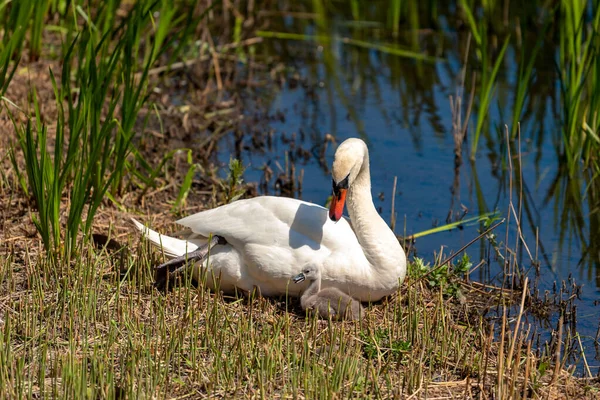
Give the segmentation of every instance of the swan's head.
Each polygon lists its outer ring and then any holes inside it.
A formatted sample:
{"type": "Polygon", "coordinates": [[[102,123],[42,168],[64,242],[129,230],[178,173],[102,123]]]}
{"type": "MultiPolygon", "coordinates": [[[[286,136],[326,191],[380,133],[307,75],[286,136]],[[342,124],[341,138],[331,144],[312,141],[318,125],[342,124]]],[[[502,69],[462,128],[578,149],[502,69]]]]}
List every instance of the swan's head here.
{"type": "Polygon", "coordinates": [[[310,281],[314,281],[320,278],[320,269],[317,267],[313,265],[309,265],[309,266],[304,267],[303,271],[299,274],[293,277],[292,279],[294,283],[300,283],[306,280],[310,281]]]}
{"type": "Polygon", "coordinates": [[[354,138],[350,138],[341,143],[337,149],[334,158],[332,170],[332,178],[333,194],[329,212],[330,220],[337,221],[342,217],[347,190],[351,187],[362,168],[365,157],[368,151],[365,143],[360,139],[354,138]]]}

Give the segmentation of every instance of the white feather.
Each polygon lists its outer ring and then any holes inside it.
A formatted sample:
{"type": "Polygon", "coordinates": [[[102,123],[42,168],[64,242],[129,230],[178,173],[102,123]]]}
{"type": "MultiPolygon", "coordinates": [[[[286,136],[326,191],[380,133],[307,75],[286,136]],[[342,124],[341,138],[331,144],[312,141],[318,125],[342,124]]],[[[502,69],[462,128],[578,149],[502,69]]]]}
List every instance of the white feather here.
{"type": "Polygon", "coordinates": [[[147,227],[133,218],[131,219],[135,226],[151,244],[161,250],[168,257],[172,258],[185,255],[187,252],[191,252],[197,249],[199,246],[189,241],[175,238],[163,235],[147,227]]]}

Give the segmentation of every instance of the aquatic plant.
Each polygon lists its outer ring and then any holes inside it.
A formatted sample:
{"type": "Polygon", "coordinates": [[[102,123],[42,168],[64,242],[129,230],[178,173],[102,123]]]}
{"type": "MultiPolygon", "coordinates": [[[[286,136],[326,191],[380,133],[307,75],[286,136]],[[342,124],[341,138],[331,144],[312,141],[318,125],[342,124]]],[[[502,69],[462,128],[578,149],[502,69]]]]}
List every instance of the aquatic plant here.
{"type": "Polygon", "coordinates": [[[80,227],[85,236],[89,235],[96,211],[110,189],[113,195],[121,194],[128,155],[132,152],[132,142],[140,109],[147,99],[149,69],[163,52],[167,34],[177,22],[168,2],[137,2],[121,22],[102,11],[110,8],[110,2],[99,8],[97,15],[108,19],[87,20],[64,54],[60,84],[51,73],[58,113],[54,130],[54,153],[52,157],[48,150],[48,128],[42,119],[35,89],[32,93],[33,113],[24,124],[14,121],[19,143],[24,152],[28,185],[24,190],[33,196],[39,213],[34,220],[46,248],[56,256],[70,257],[77,248],[80,227]],[[62,199],[68,194],[67,219],[65,230],[61,218],[62,199]],[[155,24],[151,15],[159,11],[162,17],[155,24]],[[141,46],[142,40],[153,44],[148,47],[141,46]],[[105,32],[98,36],[98,26],[102,26],[105,32]],[[61,240],[64,232],[64,248],[61,240]]]}

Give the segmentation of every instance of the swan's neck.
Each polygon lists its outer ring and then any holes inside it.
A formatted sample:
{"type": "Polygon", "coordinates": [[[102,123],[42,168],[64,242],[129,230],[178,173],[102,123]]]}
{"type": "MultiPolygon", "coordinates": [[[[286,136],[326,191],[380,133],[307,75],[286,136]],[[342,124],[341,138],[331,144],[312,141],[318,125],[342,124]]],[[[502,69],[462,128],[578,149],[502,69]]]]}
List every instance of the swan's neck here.
{"type": "Polygon", "coordinates": [[[353,229],[367,259],[374,270],[384,274],[393,274],[397,276],[398,268],[405,260],[404,252],[395,235],[376,210],[372,198],[368,155],[366,156],[360,172],[348,190],[347,199],[347,207],[353,229]]]}
{"type": "Polygon", "coordinates": [[[308,287],[304,292],[301,297],[301,306],[306,309],[307,302],[311,297],[319,293],[321,289],[321,279],[319,276],[319,278],[312,281],[310,283],[308,287]]]}

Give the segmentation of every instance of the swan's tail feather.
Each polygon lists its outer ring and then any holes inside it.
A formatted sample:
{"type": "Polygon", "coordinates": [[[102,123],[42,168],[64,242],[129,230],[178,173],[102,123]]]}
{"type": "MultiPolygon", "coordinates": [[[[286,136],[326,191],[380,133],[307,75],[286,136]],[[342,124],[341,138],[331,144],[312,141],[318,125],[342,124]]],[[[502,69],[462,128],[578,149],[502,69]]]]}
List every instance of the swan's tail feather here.
{"type": "Polygon", "coordinates": [[[163,235],[147,227],[131,217],[131,219],[137,229],[141,232],[144,237],[150,241],[152,245],[162,250],[165,255],[172,258],[183,256],[187,253],[192,252],[198,249],[197,245],[191,242],[163,235]]]}

